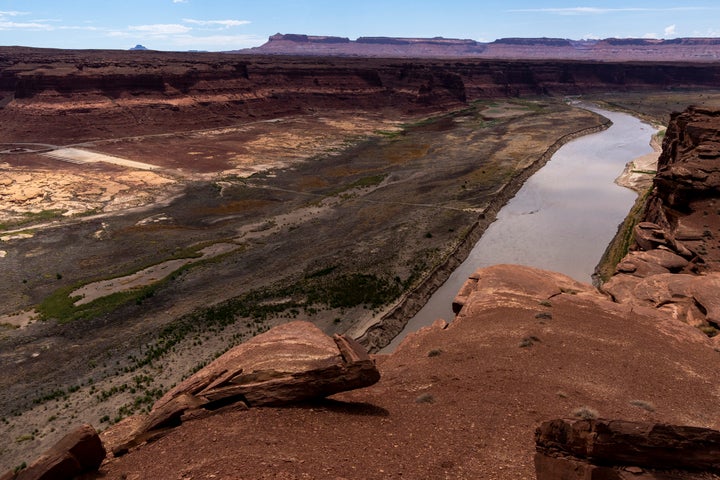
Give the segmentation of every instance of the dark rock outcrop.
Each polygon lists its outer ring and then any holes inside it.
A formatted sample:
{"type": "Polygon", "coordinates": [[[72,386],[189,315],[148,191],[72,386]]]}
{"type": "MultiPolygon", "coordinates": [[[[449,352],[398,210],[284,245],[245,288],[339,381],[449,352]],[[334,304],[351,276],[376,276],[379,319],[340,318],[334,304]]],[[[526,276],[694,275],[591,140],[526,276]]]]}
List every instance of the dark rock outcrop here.
{"type": "Polygon", "coordinates": [[[164,434],[168,429],[180,424],[185,417],[202,415],[212,411],[228,407],[246,409],[251,407],[285,405],[312,399],[322,398],[341,392],[370,386],[381,378],[373,361],[362,346],[352,339],[337,334],[332,339],[311,323],[297,321],[278,326],[230,350],[167,393],[157,401],[148,416],[128,423],[134,425],[121,435],[107,434],[108,443],[116,456],[123,454],[133,447],[164,434]]]}
{"type": "Polygon", "coordinates": [[[696,427],[612,420],[573,420],[559,419],[543,423],[536,431],[536,449],[535,466],[538,480],[579,479],[679,479],[700,479],[719,478],[713,474],[720,474],[720,431],[696,427]]]}
{"type": "Polygon", "coordinates": [[[100,466],[106,455],[105,449],[95,429],[89,425],[84,425],[70,432],[27,468],[9,472],[2,476],[1,480],[70,480],[82,474],[96,471],[100,466]]]}

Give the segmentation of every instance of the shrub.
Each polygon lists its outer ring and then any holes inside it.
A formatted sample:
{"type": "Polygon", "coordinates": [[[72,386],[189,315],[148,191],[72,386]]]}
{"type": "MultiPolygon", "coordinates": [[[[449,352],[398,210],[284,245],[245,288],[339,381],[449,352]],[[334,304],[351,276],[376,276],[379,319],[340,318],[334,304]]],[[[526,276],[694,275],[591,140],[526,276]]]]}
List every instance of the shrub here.
{"type": "Polygon", "coordinates": [[[654,412],[655,410],[655,406],[650,402],[642,400],[633,400],[629,402],[632,405],[643,409],[649,412],[654,412]]]}
{"type": "Polygon", "coordinates": [[[576,409],[571,412],[573,416],[584,420],[588,420],[597,419],[599,414],[596,410],[586,406],[576,408],[576,409]]]}
{"type": "Polygon", "coordinates": [[[434,403],[435,401],[434,397],[432,394],[428,393],[424,393],[420,395],[415,399],[415,403],[434,403]]]}
{"type": "Polygon", "coordinates": [[[539,338],[535,336],[527,336],[529,337],[524,337],[519,344],[519,348],[523,348],[531,346],[535,343],[541,342],[539,338]]]}

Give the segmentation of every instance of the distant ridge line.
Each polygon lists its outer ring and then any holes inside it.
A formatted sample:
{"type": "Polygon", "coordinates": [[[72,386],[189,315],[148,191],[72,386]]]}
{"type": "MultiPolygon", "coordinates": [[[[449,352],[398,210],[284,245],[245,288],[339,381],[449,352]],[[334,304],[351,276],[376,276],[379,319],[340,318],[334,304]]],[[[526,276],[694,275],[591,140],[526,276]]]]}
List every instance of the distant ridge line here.
{"type": "Polygon", "coordinates": [[[238,53],[259,54],[333,56],[439,58],[447,57],[464,58],[571,60],[619,61],[667,61],[712,62],[720,60],[720,38],[710,37],[686,37],[670,39],[624,38],[589,39],[577,40],[545,37],[535,38],[510,37],[488,42],[481,42],[470,39],[457,39],[440,37],[426,38],[386,37],[358,37],[355,41],[345,37],[278,33],[269,37],[266,43],[258,47],[233,51],[238,53]]]}

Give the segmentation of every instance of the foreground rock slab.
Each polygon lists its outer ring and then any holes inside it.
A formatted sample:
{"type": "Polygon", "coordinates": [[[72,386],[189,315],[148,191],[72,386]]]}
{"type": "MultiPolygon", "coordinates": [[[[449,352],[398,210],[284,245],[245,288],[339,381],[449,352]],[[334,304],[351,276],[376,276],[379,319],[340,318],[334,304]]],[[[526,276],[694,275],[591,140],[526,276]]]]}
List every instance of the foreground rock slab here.
{"type": "Polygon", "coordinates": [[[629,478],[642,479],[699,479],[720,478],[715,475],[720,473],[720,431],[697,427],[615,420],[577,420],[559,419],[543,423],[536,431],[536,453],[535,461],[538,480],[577,479],[603,478],[608,480],[629,478]]]}
{"type": "Polygon", "coordinates": [[[8,472],[0,478],[4,480],[14,479],[19,480],[69,480],[85,473],[96,471],[100,466],[106,455],[106,451],[95,429],[89,425],[84,425],[70,432],[26,469],[8,472]]]}
{"type": "Polygon", "coordinates": [[[131,448],[164,433],[168,429],[180,424],[183,418],[200,415],[226,407],[245,409],[252,407],[285,405],[317,398],[322,398],[344,391],[370,386],[380,380],[380,373],[363,347],[354,340],[341,335],[328,336],[310,322],[292,322],[274,328],[232,349],[170,391],[155,403],[151,411],[144,419],[127,422],[134,425],[129,434],[116,436],[106,434],[115,456],[125,453],[131,448]]]}

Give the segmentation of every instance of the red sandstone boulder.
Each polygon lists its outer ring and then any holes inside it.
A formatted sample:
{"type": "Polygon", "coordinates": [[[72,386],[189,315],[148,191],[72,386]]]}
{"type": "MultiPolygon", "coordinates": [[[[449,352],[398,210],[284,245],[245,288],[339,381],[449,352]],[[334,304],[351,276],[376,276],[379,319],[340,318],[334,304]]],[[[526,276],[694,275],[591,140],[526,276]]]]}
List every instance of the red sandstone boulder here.
{"type": "MultiPolygon", "coordinates": [[[[700,325],[706,322],[718,326],[720,321],[720,271],[705,275],[678,274],[666,273],[652,275],[642,278],[625,274],[615,275],[600,288],[618,303],[665,310],[673,317],[679,320],[692,325],[700,325]]],[[[625,265],[625,260],[620,265],[625,265]]]]}
{"type": "Polygon", "coordinates": [[[696,427],[623,421],[597,420],[575,420],[559,419],[543,423],[536,431],[536,471],[538,480],[577,479],[623,479],[627,478],[650,479],[670,478],[682,479],[718,478],[711,475],[720,473],[720,431],[696,427]]]}
{"type": "Polygon", "coordinates": [[[89,425],[84,425],[70,432],[27,468],[16,472],[9,472],[2,476],[2,480],[16,479],[21,480],[69,480],[85,473],[96,471],[100,466],[106,455],[105,449],[95,429],[89,425]]]}
{"type": "Polygon", "coordinates": [[[692,107],[682,113],[673,115],[665,138],[652,193],[647,203],[644,218],[634,229],[635,248],[643,251],[630,251],[616,267],[616,274],[600,288],[617,302],[635,307],[648,307],[665,312],[669,316],[712,333],[720,324],[720,211],[717,207],[720,200],[720,143],[716,140],[720,128],[720,111],[692,107]]]}
{"type": "Polygon", "coordinates": [[[330,338],[310,322],[292,322],[274,328],[229,351],[166,394],[154,405],[153,409],[160,408],[176,397],[186,394],[199,398],[205,408],[212,408],[231,401],[241,401],[248,406],[281,405],[308,399],[325,397],[339,392],[371,385],[379,380],[379,374],[373,362],[363,348],[353,340],[340,335],[330,338]]]}
{"type": "Polygon", "coordinates": [[[641,222],[634,227],[634,239],[638,246],[643,250],[651,250],[661,245],[666,246],[668,245],[668,240],[666,237],[665,231],[657,224],[650,222],[641,222]]]}
{"type": "Polygon", "coordinates": [[[690,264],[688,260],[667,249],[655,249],[648,251],[641,251],[629,252],[617,266],[615,270],[619,273],[628,273],[638,277],[645,277],[665,273],[673,273],[681,271],[690,264]]]}
{"type": "Polygon", "coordinates": [[[597,293],[590,285],[578,282],[567,276],[559,273],[525,267],[518,265],[502,264],[478,270],[468,278],[453,301],[452,308],[457,315],[467,303],[471,295],[475,295],[477,303],[477,293],[479,288],[483,288],[492,284],[491,290],[484,292],[488,296],[502,293],[531,295],[544,300],[563,293],[577,294],[582,293],[597,293]]]}
{"type": "Polygon", "coordinates": [[[117,456],[125,453],[131,448],[158,435],[178,424],[188,415],[196,415],[226,407],[243,408],[270,405],[285,405],[315,398],[320,398],[344,391],[365,387],[377,382],[381,375],[363,347],[354,340],[341,335],[329,337],[311,323],[297,321],[278,326],[232,349],[167,393],[155,403],[149,415],[135,425],[134,429],[122,439],[116,439],[112,451],[117,456]]]}

